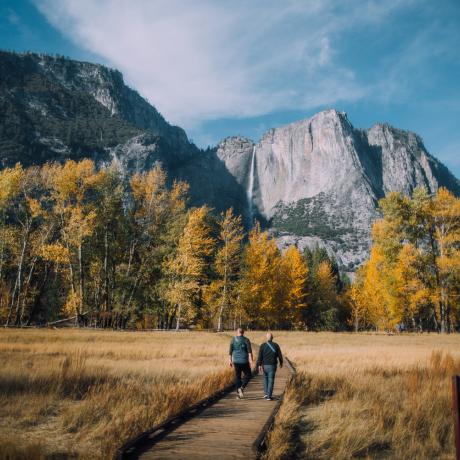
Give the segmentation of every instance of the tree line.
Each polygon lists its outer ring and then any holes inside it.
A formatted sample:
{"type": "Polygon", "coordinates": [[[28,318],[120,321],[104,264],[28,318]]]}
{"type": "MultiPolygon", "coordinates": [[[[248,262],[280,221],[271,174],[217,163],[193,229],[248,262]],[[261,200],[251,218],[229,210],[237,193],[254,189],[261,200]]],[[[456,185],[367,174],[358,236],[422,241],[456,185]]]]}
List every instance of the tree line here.
{"type": "Polygon", "coordinates": [[[53,163],[27,168],[18,166],[0,170],[0,322],[5,325],[38,325],[72,317],[78,325],[106,328],[177,328],[186,327],[223,329],[237,326],[316,330],[455,331],[460,324],[460,200],[443,187],[433,196],[422,188],[416,189],[411,197],[392,192],[379,202],[383,218],[373,225],[371,256],[357,272],[352,283],[340,273],[336,261],[323,249],[318,247],[301,251],[294,246],[280,250],[271,234],[256,224],[247,233],[240,217],[230,209],[219,214],[206,206],[188,207],[188,185],[184,182],[169,183],[161,166],[126,177],[113,167],[97,168],[91,160],[69,161],[63,164],[53,163]]]}
{"type": "Polygon", "coordinates": [[[231,209],[217,215],[207,206],[187,207],[188,185],[182,181],[169,184],[165,173],[160,167],[126,178],[114,168],[96,168],[91,160],[69,161],[63,164],[53,163],[25,169],[20,165],[0,171],[0,317],[2,324],[21,326],[47,323],[69,317],[75,318],[76,324],[98,327],[125,328],[178,328],[187,326],[222,329],[240,324],[252,327],[269,327],[339,329],[343,327],[343,286],[336,263],[324,250],[317,248],[302,254],[294,245],[281,252],[273,238],[257,224],[247,235],[240,219],[231,209]]]}

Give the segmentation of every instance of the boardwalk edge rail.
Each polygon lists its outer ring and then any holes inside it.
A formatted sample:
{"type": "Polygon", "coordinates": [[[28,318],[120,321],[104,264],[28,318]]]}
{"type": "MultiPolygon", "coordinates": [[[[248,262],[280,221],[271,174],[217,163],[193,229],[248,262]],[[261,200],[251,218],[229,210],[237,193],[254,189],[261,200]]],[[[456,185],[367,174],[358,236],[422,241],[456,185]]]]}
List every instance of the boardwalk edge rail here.
{"type": "Polygon", "coordinates": [[[261,457],[262,452],[267,449],[267,439],[268,435],[273,427],[277,414],[283,402],[284,398],[285,391],[288,386],[296,374],[296,370],[292,362],[285,356],[285,362],[291,374],[291,378],[287,383],[285,389],[273,409],[269,417],[253,444],[252,449],[257,459],[261,457]]]}

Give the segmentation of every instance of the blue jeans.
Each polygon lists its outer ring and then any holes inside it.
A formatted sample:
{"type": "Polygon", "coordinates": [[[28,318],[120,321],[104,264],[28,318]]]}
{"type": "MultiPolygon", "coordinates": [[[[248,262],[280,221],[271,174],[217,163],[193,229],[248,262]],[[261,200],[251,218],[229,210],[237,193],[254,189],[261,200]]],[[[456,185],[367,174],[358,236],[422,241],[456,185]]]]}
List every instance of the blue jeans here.
{"type": "Polygon", "coordinates": [[[264,394],[268,396],[268,397],[272,397],[274,383],[276,371],[276,365],[263,365],[264,379],[264,394]]]}

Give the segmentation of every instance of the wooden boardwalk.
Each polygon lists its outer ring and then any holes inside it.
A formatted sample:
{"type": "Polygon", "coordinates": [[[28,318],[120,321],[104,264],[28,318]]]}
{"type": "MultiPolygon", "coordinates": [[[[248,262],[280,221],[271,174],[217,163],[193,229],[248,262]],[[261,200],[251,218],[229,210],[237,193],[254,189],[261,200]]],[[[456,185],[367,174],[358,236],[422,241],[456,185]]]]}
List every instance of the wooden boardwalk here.
{"type": "Polygon", "coordinates": [[[274,396],[275,400],[269,401],[263,399],[263,376],[259,375],[252,378],[245,391],[245,398],[241,400],[236,399],[236,392],[229,393],[193,417],[187,420],[165,435],[137,457],[143,460],[164,459],[217,459],[221,460],[234,459],[248,459],[256,457],[256,452],[253,448],[254,443],[268,422],[284,391],[286,385],[291,376],[291,372],[288,367],[278,368],[275,381],[274,396]]]}

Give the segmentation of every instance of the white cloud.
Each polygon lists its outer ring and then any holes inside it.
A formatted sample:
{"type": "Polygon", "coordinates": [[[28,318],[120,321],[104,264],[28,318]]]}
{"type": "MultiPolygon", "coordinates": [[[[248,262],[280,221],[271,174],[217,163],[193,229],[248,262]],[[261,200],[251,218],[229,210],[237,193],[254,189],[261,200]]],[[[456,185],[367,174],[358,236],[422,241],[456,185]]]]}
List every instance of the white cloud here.
{"type": "Polygon", "coordinates": [[[335,44],[341,33],[365,22],[370,23],[381,21],[396,8],[406,5],[407,1],[378,2],[369,0],[336,2],[332,0],[288,0],[280,1],[270,0],[234,1],[188,0],[35,0],[39,9],[54,26],[78,45],[98,55],[124,73],[126,80],[153,103],[168,120],[188,128],[196,127],[203,121],[221,117],[249,117],[287,109],[308,109],[323,105],[332,105],[340,101],[354,101],[363,97],[369,89],[357,80],[354,72],[338,60],[335,44]]]}

